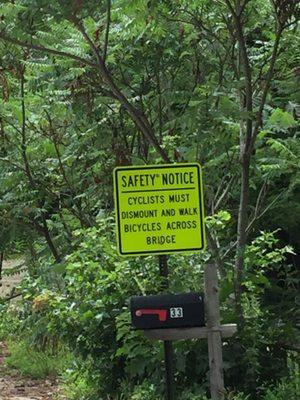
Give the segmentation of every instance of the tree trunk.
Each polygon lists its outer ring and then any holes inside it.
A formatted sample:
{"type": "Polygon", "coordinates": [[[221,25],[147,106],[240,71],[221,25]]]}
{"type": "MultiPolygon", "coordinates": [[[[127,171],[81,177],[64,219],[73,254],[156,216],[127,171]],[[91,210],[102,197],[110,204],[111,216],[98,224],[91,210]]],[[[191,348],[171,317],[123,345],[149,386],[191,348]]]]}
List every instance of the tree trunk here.
{"type": "Polygon", "coordinates": [[[245,248],[247,240],[248,211],[249,199],[250,168],[250,154],[243,154],[242,159],[241,187],[241,188],[238,217],[237,236],[237,242],[235,264],[235,290],[237,310],[240,317],[242,317],[241,299],[242,291],[242,282],[243,276],[244,258],[245,248]]]}

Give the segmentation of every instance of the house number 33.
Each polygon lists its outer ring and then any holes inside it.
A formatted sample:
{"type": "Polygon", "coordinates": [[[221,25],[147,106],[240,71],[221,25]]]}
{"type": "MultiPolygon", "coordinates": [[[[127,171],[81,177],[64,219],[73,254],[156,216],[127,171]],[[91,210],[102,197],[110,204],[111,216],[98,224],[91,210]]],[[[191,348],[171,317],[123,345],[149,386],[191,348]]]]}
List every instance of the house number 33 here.
{"type": "Polygon", "coordinates": [[[170,318],[183,318],[183,308],[181,307],[178,307],[174,308],[170,308],[170,318]]]}

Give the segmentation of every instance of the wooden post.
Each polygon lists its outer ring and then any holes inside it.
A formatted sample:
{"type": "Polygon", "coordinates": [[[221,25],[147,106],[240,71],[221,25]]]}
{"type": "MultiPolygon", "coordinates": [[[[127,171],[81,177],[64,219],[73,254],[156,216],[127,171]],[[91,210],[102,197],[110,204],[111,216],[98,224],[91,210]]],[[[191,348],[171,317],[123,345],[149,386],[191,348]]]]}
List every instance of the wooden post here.
{"type": "Polygon", "coordinates": [[[209,366],[210,370],[210,377],[211,399],[214,400],[223,400],[225,391],[224,386],[223,370],[222,347],[222,341],[220,325],[220,310],[218,288],[218,281],[217,268],[215,264],[209,264],[205,266],[204,280],[205,278],[205,302],[207,322],[207,328],[210,330],[207,336],[208,340],[209,366]]]}
{"type": "MultiPolygon", "coordinates": [[[[191,328],[175,328],[153,329],[144,331],[144,334],[148,339],[153,340],[172,341],[194,339],[207,339],[209,333],[212,332],[212,329],[205,327],[195,327],[191,328]]],[[[214,332],[218,330],[223,338],[232,337],[236,333],[237,329],[237,324],[224,324],[226,325],[221,325],[219,329],[213,329],[214,332]]]]}

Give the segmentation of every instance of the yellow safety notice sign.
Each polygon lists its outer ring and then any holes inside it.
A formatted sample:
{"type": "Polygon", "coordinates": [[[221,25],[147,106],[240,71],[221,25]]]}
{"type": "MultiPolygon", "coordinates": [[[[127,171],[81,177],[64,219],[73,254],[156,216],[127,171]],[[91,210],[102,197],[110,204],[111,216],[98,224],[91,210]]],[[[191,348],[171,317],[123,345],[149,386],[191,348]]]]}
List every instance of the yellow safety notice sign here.
{"type": "Polygon", "coordinates": [[[198,251],[205,247],[205,235],[201,167],[196,163],[181,164],[125,167],[118,167],[114,169],[114,188],[117,230],[118,251],[121,256],[130,256],[198,251]]]}

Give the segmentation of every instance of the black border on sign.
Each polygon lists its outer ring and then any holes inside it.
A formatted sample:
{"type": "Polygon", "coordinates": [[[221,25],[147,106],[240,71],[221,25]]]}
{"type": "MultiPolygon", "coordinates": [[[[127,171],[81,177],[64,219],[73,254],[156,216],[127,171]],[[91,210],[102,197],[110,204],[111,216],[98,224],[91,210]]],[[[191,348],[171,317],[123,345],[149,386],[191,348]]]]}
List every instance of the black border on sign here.
{"type": "Polygon", "coordinates": [[[202,189],[202,179],[201,168],[200,164],[196,163],[187,163],[185,164],[172,164],[144,166],[124,167],[117,167],[114,169],[115,197],[117,208],[117,238],[119,254],[123,256],[144,256],[154,254],[158,255],[161,254],[170,254],[180,252],[186,252],[199,251],[205,249],[204,214],[203,196],[202,189]],[[181,168],[189,168],[191,167],[196,167],[198,172],[199,204],[199,208],[200,212],[199,216],[201,233],[202,241],[202,246],[200,247],[184,249],[162,250],[157,250],[130,252],[122,252],[121,232],[120,219],[121,221],[120,210],[119,192],[118,183],[118,172],[121,171],[148,169],[181,168]]]}

